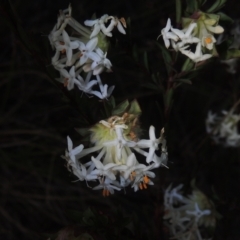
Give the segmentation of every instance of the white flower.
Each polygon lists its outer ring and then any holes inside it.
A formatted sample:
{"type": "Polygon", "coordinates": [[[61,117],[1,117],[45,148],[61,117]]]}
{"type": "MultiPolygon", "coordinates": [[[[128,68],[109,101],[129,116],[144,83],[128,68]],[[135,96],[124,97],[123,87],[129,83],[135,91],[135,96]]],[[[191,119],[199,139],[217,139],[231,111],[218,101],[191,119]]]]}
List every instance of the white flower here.
{"type": "Polygon", "coordinates": [[[182,42],[178,42],[176,43],[175,41],[171,40],[171,44],[173,48],[176,52],[183,50],[184,50],[190,46],[184,46],[185,43],[181,41],[182,42]]]}
{"type": "Polygon", "coordinates": [[[161,30],[161,34],[163,37],[164,43],[167,49],[168,47],[169,49],[170,43],[169,39],[173,39],[172,40],[176,41],[178,40],[178,36],[171,32],[168,31],[171,29],[171,22],[170,18],[168,18],[166,27],[161,30]]]}
{"type": "Polygon", "coordinates": [[[73,65],[70,70],[69,69],[69,73],[66,69],[61,69],[59,70],[61,74],[64,78],[64,86],[66,86],[68,90],[72,90],[74,87],[74,83],[78,82],[77,81],[76,77],[75,76],[75,68],[73,65]]]}
{"type": "Polygon", "coordinates": [[[54,56],[53,56],[51,60],[52,64],[54,67],[54,68],[58,70],[64,68],[66,65],[62,63],[63,62],[59,59],[60,55],[60,52],[58,51],[56,51],[54,56]]]}
{"type": "Polygon", "coordinates": [[[63,52],[61,53],[66,53],[67,59],[66,65],[69,66],[71,65],[71,63],[73,52],[72,54],[73,49],[77,49],[79,47],[79,43],[76,41],[71,41],[69,36],[65,30],[62,31],[63,42],[61,41],[56,44],[56,48],[57,50],[63,52]]]}
{"type": "MultiPolygon", "coordinates": [[[[108,68],[106,69],[111,70],[111,67],[112,65],[109,59],[106,58],[107,52],[105,53],[99,48],[98,47],[95,51],[97,52],[92,52],[89,54],[89,58],[93,61],[91,65],[91,70],[93,70],[93,74],[96,75],[100,74],[104,69],[104,68],[108,68]]],[[[83,69],[86,71],[88,71],[89,67],[85,65],[83,69]]]]}
{"type": "Polygon", "coordinates": [[[180,50],[182,54],[186,55],[188,57],[196,63],[202,61],[206,60],[212,57],[212,54],[203,54],[201,50],[201,44],[200,41],[197,45],[195,53],[191,52],[190,50],[186,50],[182,49],[180,50]]]}
{"type": "Polygon", "coordinates": [[[109,196],[110,192],[112,194],[114,194],[114,190],[120,191],[121,189],[121,188],[117,181],[114,181],[106,177],[107,178],[100,178],[99,182],[101,183],[97,186],[92,189],[95,190],[103,189],[102,195],[105,197],[105,196],[109,196]]]}
{"type": "Polygon", "coordinates": [[[226,111],[222,111],[222,116],[218,116],[217,114],[212,114],[212,112],[210,111],[207,118],[206,123],[206,129],[208,133],[212,135],[213,140],[217,143],[221,143],[226,146],[235,147],[239,146],[240,144],[240,135],[238,129],[238,124],[240,120],[240,115],[236,114],[233,113],[233,110],[232,110],[228,112],[226,111]]]}
{"type": "Polygon", "coordinates": [[[107,20],[111,19],[111,21],[108,27],[107,26],[107,31],[110,32],[116,25],[117,27],[120,33],[121,32],[122,34],[126,34],[125,29],[124,30],[123,25],[126,29],[126,23],[124,18],[119,19],[116,17],[111,16],[107,18],[107,20]]]}
{"type": "Polygon", "coordinates": [[[101,161],[96,158],[93,157],[91,158],[94,163],[96,167],[96,169],[91,172],[91,175],[101,176],[105,176],[112,180],[115,180],[116,178],[116,177],[112,171],[111,169],[117,165],[115,163],[111,163],[104,165],[103,165],[101,161]]]}
{"type": "Polygon", "coordinates": [[[136,170],[143,169],[144,169],[147,167],[143,164],[139,164],[134,153],[131,153],[128,157],[125,164],[119,165],[113,168],[115,169],[113,170],[117,170],[121,172],[121,176],[126,180],[134,181],[133,180],[135,179],[136,175],[136,170]]]}
{"type": "Polygon", "coordinates": [[[82,91],[86,93],[87,93],[91,94],[92,92],[92,87],[97,84],[97,80],[94,80],[90,81],[91,75],[92,77],[92,72],[89,72],[86,77],[85,81],[84,82],[83,78],[79,75],[78,74],[77,81],[75,82],[78,88],[82,91]]]}
{"type": "Polygon", "coordinates": [[[52,47],[53,50],[55,47],[56,42],[59,41],[59,38],[62,33],[62,29],[57,29],[57,24],[56,24],[48,36],[48,38],[52,47]]]}
{"type": "Polygon", "coordinates": [[[83,150],[84,146],[82,144],[75,148],[73,148],[73,144],[72,141],[69,136],[67,136],[68,150],[67,152],[66,150],[66,157],[68,157],[75,163],[76,163],[76,159],[75,156],[81,152],[83,150]]]}
{"type": "Polygon", "coordinates": [[[96,47],[98,42],[98,38],[97,37],[93,37],[95,38],[90,39],[86,45],[83,43],[79,41],[79,49],[81,52],[81,56],[79,62],[79,64],[80,66],[86,63],[89,57],[90,53],[94,52],[93,51],[96,47]]]}
{"type": "Polygon", "coordinates": [[[182,30],[176,29],[171,27],[172,32],[178,36],[181,41],[185,44],[186,43],[197,43],[201,40],[200,39],[191,35],[191,34],[193,30],[197,25],[196,23],[191,23],[188,28],[181,31],[182,30]]]}
{"type": "Polygon", "coordinates": [[[210,215],[211,213],[211,211],[207,209],[205,210],[200,210],[197,201],[195,204],[195,210],[191,211],[187,210],[186,212],[187,214],[195,216],[195,221],[198,222],[201,217],[205,215],[210,215]]]}
{"type": "Polygon", "coordinates": [[[158,150],[158,146],[160,142],[160,139],[156,139],[155,132],[155,128],[152,126],[150,126],[149,131],[149,140],[141,140],[136,144],[141,148],[149,148],[149,152],[146,161],[148,163],[152,161],[153,161],[153,157],[156,150],[158,150]]]}
{"type": "Polygon", "coordinates": [[[150,171],[148,171],[152,169],[153,165],[148,165],[150,166],[146,166],[143,168],[144,167],[140,167],[136,169],[135,168],[134,174],[135,172],[135,179],[132,185],[132,189],[133,187],[135,192],[139,190],[147,189],[147,185],[154,185],[154,183],[149,179],[155,177],[155,175],[154,173],[150,171]]]}
{"type": "Polygon", "coordinates": [[[99,84],[100,89],[100,93],[99,91],[91,91],[91,94],[93,94],[101,99],[105,99],[109,98],[113,91],[115,87],[116,86],[111,86],[109,89],[107,84],[103,85],[102,83],[99,75],[96,75],[98,84],[99,84]]]}
{"type": "Polygon", "coordinates": [[[113,29],[107,29],[105,25],[106,24],[104,24],[108,17],[108,15],[107,14],[103,15],[100,19],[92,20],[87,20],[83,23],[87,26],[94,26],[93,30],[90,36],[90,38],[91,38],[97,35],[100,31],[101,29],[102,31],[105,35],[106,35],[110,37],[112,36],[111,32],[109,32],[113,29]]]}
{"type": "Polygon", "coordinates": [[[202,37],[202,46],[206,47],[207,49],[212,50],[215,42],[216,42],[216,40],[213,35],[209,34],[207,35],[202,37]]]}

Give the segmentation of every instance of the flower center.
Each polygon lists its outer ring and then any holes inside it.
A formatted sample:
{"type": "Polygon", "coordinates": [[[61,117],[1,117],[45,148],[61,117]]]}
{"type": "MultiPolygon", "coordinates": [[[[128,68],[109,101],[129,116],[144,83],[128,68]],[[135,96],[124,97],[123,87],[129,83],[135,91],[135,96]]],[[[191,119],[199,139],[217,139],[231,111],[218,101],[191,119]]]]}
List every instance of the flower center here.
{"type": "Polygon", "coordinates": [[[205,39],[205,43],[208,44],[212,43],[212,38],[210,37],[206,37],[205,39]]]}

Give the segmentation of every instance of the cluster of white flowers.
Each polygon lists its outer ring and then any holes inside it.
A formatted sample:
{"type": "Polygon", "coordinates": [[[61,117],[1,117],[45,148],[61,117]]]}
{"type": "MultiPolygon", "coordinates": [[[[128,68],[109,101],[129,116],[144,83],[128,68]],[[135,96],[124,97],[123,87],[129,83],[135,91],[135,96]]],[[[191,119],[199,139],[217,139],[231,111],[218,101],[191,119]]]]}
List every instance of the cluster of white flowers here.
{"type": "Polygon", "coordinates": [[[84,149],[83,144],[73,149],[73,144],[70,138],[67,136],[68,148],[64,157],[67,160],[69,169],[82,181],[85,180],[88,185],[89,180],[94,182],[98,181],[100,185],[94,186],[92,190],[103,189],[103,196],[107,196],[114,193],[114,190],[119,190],[123,189],[129,185],[136,191],[140,189],[146,189],[148,185],[153,185],[153,182],[149,179],[155,177],[155,175],[151,170],[167,164],[167,156],[166,141],[163,136],[164,130],[162,129],[160,138],[155,138],[155,129],[152,125],[149,130],[149,139],[138,139],[138,132],[137,117],[132,114],[125,113],[122,117],[116,116],[111,117],[107,121],[103,120],[90,129],[92,133],[91,142],[94,146],[89,148],[84,149]],[[135,154],[138,153],[144,157],[147,164],[143,164],[138,161],[135,154]],[[97,154],[91,156],[91,160],[85,163],[84,162],[83,157],[94,152],[97,154]],[[161,144],[161,155],[157,156],[155,152],[158,148],[159,144],[161,144]]]}
{"type": "Polygon", "coordinates": [[[64,84],[64,85],[69,90],[73,89],[75,85],[82,91],[88,94],[92,94],[102,99],[106,98],[110,96],[114,88],[114,85],[108,89],[108,85],[103,85],[99,75],[105,68],[107,71],[111,71],[111,63],[107,56],[106,50],[108,45],[106,36],[111,37],[112,33],[110,32],[114,29],[115,25],[121,33],[125,34],[124,28],[126,25],[124,18],[118,19],[117,17],[109,16],[106,14],[99,19],[93,20],[87,20],[84,22],[86,26],[92,27],[92,30],[78,23],[71,15],[72,10],[70,5],[67,10],[60,11],[56,24],[48,37],[52,47],[56,51],[54,56],[52,58],[52,64],[56,70],[58,70],[60,74],[60,78],[55,79],[64,84]],[[98,91],[91,89],[96,85],[98,85],[100,91],[98,91]],[[87,72],[86,76],[81,76],[81,72],[87,72]],[[91,80],[92,75],[96,75],[96,79],[91,80]]]}
{"type": "Polygon", "coordinates": [[[221,34],[224,31],[222,27],[218,25],[216,27],[217,21],[213,19],[206,19],[202,21],[195,22],[194,20],[191,20],[191,23],[185,28],[181,30],[172,27],[170,18],[169,20],[168,18],[166,27],[161,30],[161,35],[163,38],[166,48],[169,48],[170,44],[175,51],[179,51],[183,54],[190,58],[190,59],[196,63],[210,58],[214,55],[212,53],[208,53],[204,54],[203,51],[205,52],[206,49],[213,50],[216,40],[213,35],[213,33],[221,34]],[[190,48],[190,44],[195,44],[197,49],[193,53],[190,48]]]}
{"type": "Polygon", "coordinates": [[[164,196],[164,203],[165,213],[164,218],[168,227],[173,238],[179,240],[203,240],[201,231],[199,227],[205,226],[206,227],[214,227],[216,223],[216,219],[214,211],[213,205],[202,192],[197,189],[193,190],[192,195],[185,197],[180,190],[183,188],[183,183],[173,189],[171,184],[166,190],[164,196]]]}
{"type": "Polygon", "coordinates": [[[228,111],[230,112],[224,111],[223,110],[221,116],[213,113],[210,111],[208,112],[208,116],[206,120],[206,128],[207,132],[211,135],[214,141],[218,144],[222,144],[227,147],[236,147],[240,146],[240,136],[238,128],[238,126],[240,119],[240,115],[236,114],[233,113],[233,110],[228,111]]]}

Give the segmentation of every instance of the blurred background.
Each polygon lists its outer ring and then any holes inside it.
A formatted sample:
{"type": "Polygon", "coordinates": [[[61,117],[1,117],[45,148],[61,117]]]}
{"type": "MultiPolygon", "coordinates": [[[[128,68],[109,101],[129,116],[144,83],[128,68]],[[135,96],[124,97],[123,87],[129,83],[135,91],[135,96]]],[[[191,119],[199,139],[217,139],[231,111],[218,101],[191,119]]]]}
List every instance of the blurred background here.
{"type": "MultiPolygon", "coordinates": [[[[175,17],[175,1],[148,0],[132,1],[103,1],[93,0],[71,1],[73,11],[72,16],[81,23],[96,13],[97,18],[106,13],[128,19],[127,35],[118,34],[110,40],[111,44],[108,56],[113,65],[113,73],[103,73],[103,78],[106,83],[116,86],[113,94],[117,103],[127,99],[137,99],[142,109],[140,120],[144,136],[148,137],[148,127],[153,124],[158,132],[165,125],[169,159],[169,169],[163,168],[156,170],[155,185],[143,191],[133,192],[130,188],[125,191],[118,192],[107,198],[103,198],[100,191],[93,191],[87,187],[85,182],[72,182],[77,179],[67,170],[65,160],[61,158],[67,146],[66,138],[68,134],[76,145],[85,142],[75,129],[90,127],[98,121],[106,118],[104,103],[95,98],[90,98],[75,89],[69,92],[54,80],[58,75],[51,65],[52,50],[47,37],[56,22],[58,11],[68,7],[69,2],[64,0],[59,2],[42,0],[34,1],[2,0],[0,4],[0,44],[1,48],[0,63],[0,180],[1,187],[0,222],[0,239],[57,239],[76,239],[67,237],[70,230],[76,228],[83,233],[87,230],[96,239],[169,239],[168,232],[162,221],[163,211],[163,190],[170,184],[185,184],[188,194],[191,180],[195,179],[197,185],[215,204],[217,210],[222,216],[217,225],[213,240],[240,240],[240,208],[239,173],[240,153],[239,148],[227,148],[213,143],[206,133],[205,120],[209,110],[219,111],[230,108],[240,96],[240,77],[237,63],[235,74],[227,73],[227,66],[216,59],[203,68],[195,77],[192,84],[184,84],[175,91],[171,111],[167,116],[164,107],[164,76],[159,83],[152,83],[151,72],[159,72],[161,77],[166,73],[161,54],[156,48],[155,42],[168,17],[175,17]],[[82,223],[83,217],[89,214],[101,219],[93,224],[82,223]],[[143,57],[146,51],[148,55],[148,65],[151,70],[147,69],[143,57]],[[103,225],[101,216],[105,216],[107,224],[103,225]],[[57,234],[61,229],[63,234],[57,234]]],[[[237,21],[240,11],[240,1],[229,0],[222,11],[237,21]]],[[[231,34],[231,29],[236,25],[228,25],[226,29],[226,35],[231,34]]],[[[210,4],[214,1],[206,1],[210,4]]]]}

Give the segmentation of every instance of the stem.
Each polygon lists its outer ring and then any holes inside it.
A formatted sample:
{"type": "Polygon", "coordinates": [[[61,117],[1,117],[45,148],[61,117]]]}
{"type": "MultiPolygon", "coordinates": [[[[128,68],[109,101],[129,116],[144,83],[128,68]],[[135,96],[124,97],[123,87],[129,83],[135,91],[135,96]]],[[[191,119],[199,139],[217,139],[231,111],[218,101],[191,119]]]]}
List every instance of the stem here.
{"type": "Polygon", "coordinates": [[[89,38],[91,34],[91,31],[84,27],[74,19],[72,18],[71,18],[68,23],[71,27],[84,36],[84,37],[89,38]]]}

